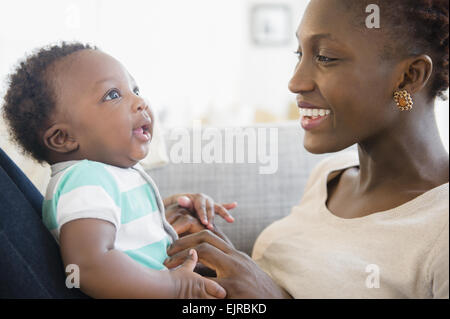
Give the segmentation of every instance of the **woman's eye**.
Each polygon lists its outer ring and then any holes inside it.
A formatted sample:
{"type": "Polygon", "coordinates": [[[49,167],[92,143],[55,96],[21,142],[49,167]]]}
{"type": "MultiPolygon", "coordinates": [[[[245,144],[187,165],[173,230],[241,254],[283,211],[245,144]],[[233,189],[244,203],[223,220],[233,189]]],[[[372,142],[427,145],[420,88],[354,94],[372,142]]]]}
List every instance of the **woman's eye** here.
{"type": "Polygon", "coordinates": [[[295,53],[297,55],[300,60],[302,56],[302,52],[298,51],[294,51],[294,55],[295,53]]]}
{"type": "Polygon", "coordinates": [[[116,90],[112,90],[105,96],[104,100],[106,101],[116,99],[120,97],[120,95],[118,91],[116,90]]]}
{"type": "Polygon", "coordinates": [[[322,55],[319,55],[316,57],[318,62],[325,63],[334,62],[332,61],[338,60],[334,58],[330,58],[322,55]]]}

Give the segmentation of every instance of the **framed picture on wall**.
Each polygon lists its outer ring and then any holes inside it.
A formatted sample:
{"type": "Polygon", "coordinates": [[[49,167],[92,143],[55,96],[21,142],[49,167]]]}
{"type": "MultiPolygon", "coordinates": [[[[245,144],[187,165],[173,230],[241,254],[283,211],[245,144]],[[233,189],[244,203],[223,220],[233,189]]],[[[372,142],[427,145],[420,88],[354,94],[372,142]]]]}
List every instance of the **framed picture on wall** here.
{"type": "Polygon", "coordinates": [[[291,33],[291,8],[286,4],[256,4],[251,9],[251,17],[250,21],[251,25],[251,37],[254,44],[261,46],[283,46],[290,43],[291,33]]]}

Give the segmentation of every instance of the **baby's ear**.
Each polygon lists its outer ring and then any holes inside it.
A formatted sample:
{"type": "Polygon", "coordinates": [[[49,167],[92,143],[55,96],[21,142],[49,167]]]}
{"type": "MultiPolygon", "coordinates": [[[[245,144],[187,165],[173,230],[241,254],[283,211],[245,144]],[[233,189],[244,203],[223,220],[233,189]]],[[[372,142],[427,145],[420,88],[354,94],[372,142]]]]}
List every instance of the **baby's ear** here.
{"type": "Polygon", "coordinates": [[[78,142],[70,134],[70,127],[66,124],[55,124],[49,128],[44,132],[43,139],[45,146],[49,149],[58,153],[68,153],[77,150],[79,146],[78,142]]]}

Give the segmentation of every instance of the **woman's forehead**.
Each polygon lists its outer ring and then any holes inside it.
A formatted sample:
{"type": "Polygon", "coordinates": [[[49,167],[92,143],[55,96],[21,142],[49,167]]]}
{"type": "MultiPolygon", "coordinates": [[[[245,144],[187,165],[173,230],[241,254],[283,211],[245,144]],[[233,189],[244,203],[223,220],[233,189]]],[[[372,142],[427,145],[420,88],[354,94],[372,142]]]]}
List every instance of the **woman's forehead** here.
{"type": "Polygon", "coordinates": [[[345,10],[342,4],[340,4],[338,0],[312,0],[307,7],[301,21],[296,34],[298,39],[314,37],[313,39],[324,38],[330,40],[339,40],[340,37],[344,37],[351,34],[353,21],[349,21],[354,17],[349,12],[345,10]]]}
{"type": "Polygon", "coordinates": [[[299,40],[300,45],[306,45],[308,43],[318,42],[322,40],[331,43],[339,45],[342,49],[351,48],[361,51],[368,51],[372,52],[378,50],[385,38],[383,34],[386,30],[376,29],[369,29],[365,27],[364,20],[364,14],[357,14],[359,9],[350,10],[343,4],[342,0],[312,0],[305,11],[304,15],[296,32],[297,39],[299,40]]]}

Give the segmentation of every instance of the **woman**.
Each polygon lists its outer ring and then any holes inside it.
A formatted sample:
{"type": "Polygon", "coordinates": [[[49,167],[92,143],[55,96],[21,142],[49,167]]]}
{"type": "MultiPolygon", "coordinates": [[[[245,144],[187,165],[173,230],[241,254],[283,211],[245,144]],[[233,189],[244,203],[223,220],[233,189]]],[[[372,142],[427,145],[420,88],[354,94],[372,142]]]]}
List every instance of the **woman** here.
{"type": "Polygon", "coordinates": [[[357,142],[358,156],[346,155],[326,159],[313,170],[300,203],[289,216],[271,225],[259,236],[254,248],[252,260],[215,233],[203,232],[183,237],[169,249],[166,265],[172,267],[182,263],[191,247],[196,248],[201,262],[217,272],[217,280],[226,290],[229,298],[448,298],[448,211],[449,157],[440,139],[434,115],[434,100],[448,88],[448,1],[428,0],[412,1],[400,0],[311,0],[297,32],[299,60],[288,88],[296,95],[302,117],[301,124],[305,130],[304,147],[312,153],[337,152],[357,142]],[[376,3],[380,10],[380,28],[369,28],[366,24],[366,6],[376,3]]]}

